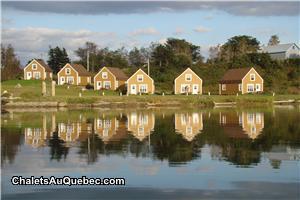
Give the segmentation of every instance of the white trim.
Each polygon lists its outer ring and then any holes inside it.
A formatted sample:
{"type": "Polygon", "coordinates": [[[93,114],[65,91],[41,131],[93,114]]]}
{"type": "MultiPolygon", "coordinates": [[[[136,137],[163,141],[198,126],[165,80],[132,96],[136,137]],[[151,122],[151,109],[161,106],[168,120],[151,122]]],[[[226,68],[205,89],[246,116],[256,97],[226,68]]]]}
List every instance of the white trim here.
{"type": "MultiPolygon", "coordinates": [[[[244,86],[243,82],[245,77],[249,74],[249,72],[253,69],[260,78],[261,78],[262,82],[262,90],[260,91],[263,91],[263,86],[264,80],[256,70],[252,67],[251,69],[250,67],[250,69],[242,79],[242,93],[242,94],[246,93],[244,92],[244,87],[243,86],[244,86]]],[[[247,94],[249,92],[246,91],[247,94]]]]}
{"type": "Polygon", "coordinates": [[[128,86],[131,84],[128,84],[129,80],[133,77],[140,71],[148,77],[149,77],[152,83],[152,88],[153,88],[151,92],[151,94],[153,94],[155,89],[154,82],[154,80],[147,74],[141,69],[138,69],[135,73],[128,78],[126,82],[127,82],[127,90],[128,92],[130,87],[128,86]]]}
{"type": "Polygon", "coordinates": [[[199,84],[192,84],[192,92],[191,90],[192,94],[199,94],[199,84]],[[197,86],[197,93],[194,93],[194,87],[197,86]]]}
{"type": "MultiPolygon", "coordinates": [[[[96,77],[100,74],[99,73],[105,68],[114,78],[115,83],[116,81],[117,80],[115,75],[106,67],[104,67],[106,66],[102,67],[99,71],[94,77],[93,79],[94,83],[94,90],[95,88],[95,84],[96,80],[95,82],[96,77]]],[[[118,89],[116,88],[116,84],[114,84],[114,88],[115,86],[114,90],[118,89]]]]}
{"type": "MultiPolygon", "coordinates": [[[[35,61],[41,68],[42,66],[43,71],[44,69],[44,73],[45,75],[46,71],[44,67],[35,59],[33,59],[30,63],[26,65],[27,66],[22,69],[25,71],[25,69],[31,65],[33,61],[34,62],[35,61]]],[[[41,77],[42,80],[45,80],[46,79],[46,75],[44,78],[41,77]]],[[[26,78],[26,80],[27,80],[27,79],[26,78]]]]}
{"type": "Polygon", "coordinates": [[[264,80],[256,70],[252,67],[246,74],[242,79],[243,82],[243,80],[249,73],[252,69],[256,72],[256,73],[262,80],[263,83],[264,81],[264,80]]]}
{"type": "Polygon", "coordinates": [[[197,77],[201,80],[201,86],[200,84],[201,89],[201,93],[199,94],[202,94],[202,87],[203,81],[192,69],[188,68],[187,69],[180,74],[180,75],[175,78],[174,83],[175,84],[174,91],[175,89],[174,93],[177,94],[178,94],[176,90],[177,86],[176,88],[177,84],[177,79],[181,76],[188,70],[189,70],[197,77]]]}
{"type": "Polygon", "coordinates": [[[148,93],[148,85],[146,84],[139,84],[139,88],[138,92],[141,93],[141,87],[144,86],[146,90],[147,91],[142,93],[148,93]]]}
{"type": "Polygon", "coordinates": [[[75,72],[77,76],[76,80],[77,84],[75,85],[78,85],[78,76],[79,76],[77,71],[73,68],[71,64],[68,63],[66,64],[65,65],[57,74],[59,80],[60,74],[64,69],[66,66],[70,66],[75,72]]]}
{"type": "Polygon", "coordinates": [[[251,83],[249,85],[248,83],[246,89],[247,87],[247,93],[251,93],[255,92],[255,84],[251,83]],[[253,86],[253,91],[249,91],[248,89],[248,85],[249,86],[253,86]]]}

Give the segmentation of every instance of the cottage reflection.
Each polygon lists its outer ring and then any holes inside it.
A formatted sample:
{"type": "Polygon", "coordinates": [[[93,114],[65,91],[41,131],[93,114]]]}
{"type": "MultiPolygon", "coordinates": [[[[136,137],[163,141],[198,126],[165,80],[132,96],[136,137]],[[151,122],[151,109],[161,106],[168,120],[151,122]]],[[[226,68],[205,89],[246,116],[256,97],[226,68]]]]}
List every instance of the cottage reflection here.
{"type": "Polygon", "coordinates": [[[44,114],[42,117],[42,127],[27,127],[24,129],[25,141],[26,144],[31,146],[34,148],[42,147],[46,146],[46,141],[50,136],[49,132],[47,130],[47,116],[44,114]]]}
{"type": "Polygon", "coordinates": [[[246,112],[239,113],[235,112],[220,112],[220,120],[219,118],[221,126],[224,128],[225,135],[226,133],[229,137],[236,138],[245,138],[256,139],[261,133],[264,126],[264,114],[262,113],[246,112]]]}
{"type": "Polygon", "coordinates": [[[132,112],[128,114],[127,115],[127,127],[129,132],[140,141],[142,141],[148,136],[151,134],[154,128],[155,124],[155,117],[154,113],[144,112],[132,112]]]}
{"type": "Polygon", "coordinates": [[[126,119],[121,113],[120,116],[107,116],[103,113],[102,116],[94,119],[94,126],[95,134],[97,134],[102,140],[105,143],[112,141],[118,141],[127,136],[126,127],[126,119]]]}
{"type": "Polygon", "coordinates": [[[67,146],[77,141],[84,141],[92,131],[92,123],[86,122],[88,121],[84,119],[79,122],[66,122],[68,123],[60,122],[58,124],[58,137],[64,141],[65,141],[67,146]]]}
{"type": "Polygon", "coordinates": [[[242,126],[244,131],[245,131],[249,138],[254,139],[258,137],[261,133],[264,127],[264,114],[262,113],[250,113],[242,112],[242,116],[241,114],[240,119],[242,122],[242,126]]]}
{"type": "Polygon", "coordinates": [[[175,126],[176,132],[180,133],[187,141],[192,141],[196,135],[200,133],[202,131],[203,127],[203,122],[202,113],[197,113],[193,112],[195,113],[175,113],[175,126]]]}

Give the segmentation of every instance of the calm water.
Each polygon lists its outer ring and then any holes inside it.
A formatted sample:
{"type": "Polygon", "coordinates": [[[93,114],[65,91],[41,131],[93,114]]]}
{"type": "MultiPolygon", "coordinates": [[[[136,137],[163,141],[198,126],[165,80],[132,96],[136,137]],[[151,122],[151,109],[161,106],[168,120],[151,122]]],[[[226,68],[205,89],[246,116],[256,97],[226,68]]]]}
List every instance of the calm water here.
{"type": "Polygon", "coordinates": [[[151,199],[199,199],[204,198],[223,199],[239,199],[243,198],[256,199],[300,199],[299,189],[300,183],[299,167],[300,161],[300,112],[299,107],[282,107],[284,108],[246,109],[224,108],[200,110],[163,109],[149,110],[66,110],[62,111],[48,110],[35,112],[23,111],[12,111],[2,114],[1,138],[2,197],[4,199],[61,199],[88,198],[101,199],[117,198],[128,199],[136,198],[151,199]],[[24,177],[39,176],[48,177],[52,176],[62,177],[68,175],[74,177],[86,176],[91,177],[126,177],[126,186],[113,187],[109,186],[80,187],[58,186],[13,186],[10,181],[11,176],[19,175],[24,177]]]}

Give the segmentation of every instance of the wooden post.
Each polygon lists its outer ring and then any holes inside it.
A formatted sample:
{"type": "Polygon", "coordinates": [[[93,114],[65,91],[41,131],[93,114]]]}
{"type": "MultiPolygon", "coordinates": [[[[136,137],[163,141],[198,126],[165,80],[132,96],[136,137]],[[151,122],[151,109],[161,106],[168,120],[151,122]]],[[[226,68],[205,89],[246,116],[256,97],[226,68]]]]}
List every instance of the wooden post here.
{"type": "Polygon", "coordinates": [[[210,96],[210,92],[208,92],[208,96],[210,96]]]}
{"type": "Polygon", "coordinates": [[[165,93],[163,91],[162,96],[165,96],[165,93]]]}
{"type": "Polygon", "coordinates": [[[51,90],[51,96],[55,96],[55,92],[56,82],[54,81],[52,81],[52,83],[51,87],[52,85],[51,90]]]}
{"type": "Polygon", "coordinates": [[[42,83],[42,95],[45,96],[46,94],[46,82],[44,80],[42,83]]]}
{"type": "Polygon", "coordinates": [[[104,90],[102,93],[102,96],[105,96],[104,90]]]}
{"type": "Polygon", "coordinates": [[[273,96],[275,96],[275,92],[273,92],[273,96]]]}
{"type": "Polygon", "coordinates": [[[80,91],[79,93],[79,97],[82,97],[82,93],[80,91]]]}

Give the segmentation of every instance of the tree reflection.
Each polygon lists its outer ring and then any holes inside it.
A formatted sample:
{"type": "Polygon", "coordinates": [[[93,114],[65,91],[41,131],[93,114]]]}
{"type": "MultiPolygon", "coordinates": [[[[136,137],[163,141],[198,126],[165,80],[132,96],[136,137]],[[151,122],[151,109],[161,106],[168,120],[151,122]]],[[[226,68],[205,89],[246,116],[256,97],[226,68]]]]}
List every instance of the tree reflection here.
{"type": "Polygon", "coordinates": [[[50,158],[51,160],[56,159],[54,160],[60,161],[63,157],[65,160],[69,151],[69,147],[67,147],[65,146],[65,142],[61,139],[59,138],[57,130],[56,132],[53,132],[52,137],[49,139],[48,144],[49,142],[48,146],[50,147],[50,158]]]}
{"type": "Polygon", "coordinates": [[[17,128],[1,128],[1,165],[3,165],[8,162],[11,164],[12,164],[16,155],[22,140],[21,129],[17,128]]]}

